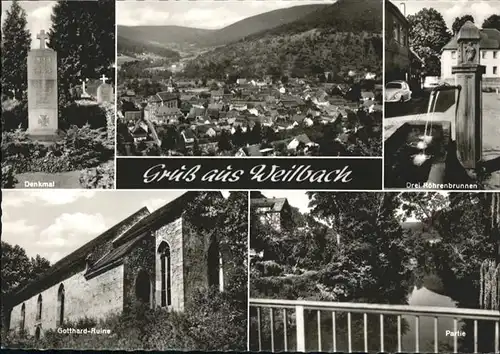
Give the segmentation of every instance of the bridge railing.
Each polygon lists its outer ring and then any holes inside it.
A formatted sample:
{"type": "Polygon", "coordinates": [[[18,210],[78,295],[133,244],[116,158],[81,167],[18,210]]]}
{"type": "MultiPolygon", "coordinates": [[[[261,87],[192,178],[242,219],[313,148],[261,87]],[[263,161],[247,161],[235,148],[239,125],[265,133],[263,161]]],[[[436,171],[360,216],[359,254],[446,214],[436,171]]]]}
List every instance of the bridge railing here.
{"type": "MultiPolygon", "coordinates": [[[[402,316],[414,316],[415,322],[415,345],[414,352],[420,352],[420,317],[428,317],[433,318],[434,352],[439,353],[438,318],[453,318],[454,333],[459,331],[458,324],[459,320],[473,320],[474,334],[474,353],[478,353],[478,321],[488,321],[494,323],[494,352],[499,353],[500,333],[500,311],[443,307],[398,305],[312,301],[294,300],[258,299],[250,298],[249,303],[250,309],[254,308],[256,313],[258,350],[262,352],[262,320],[264,308],[269,312],[270,342],[271,350],[275,352],[275,315],[277,310],[281,310],[281,314],[283,321],[283,350],[288,351],[288,324],[287,316],[291,310],[295,313],[296,351],[306,352],[306,336],[305,331],[306,327],[304,311],[316,311],[317,323],[317,334],[318,352],[327,348],[322,348],[321,314],[327,312],[331,312],[333,336],[333,351],[337,352],[337,329],[336,316],[340,313],[347,313],[347,344],[348,352],[352,352],[352,313],[363,314],[363,333],[364,351],[368,353],[368,315],[379,315],[380,343],[379,348],[370,350],[379,350],[383,353],[385,349],[384,336],[384,316],[397,316],[397,351],[402,353],[402,316]]],[[[458,336],[453,336],[453,352],[458,353],[458,336]]]]}

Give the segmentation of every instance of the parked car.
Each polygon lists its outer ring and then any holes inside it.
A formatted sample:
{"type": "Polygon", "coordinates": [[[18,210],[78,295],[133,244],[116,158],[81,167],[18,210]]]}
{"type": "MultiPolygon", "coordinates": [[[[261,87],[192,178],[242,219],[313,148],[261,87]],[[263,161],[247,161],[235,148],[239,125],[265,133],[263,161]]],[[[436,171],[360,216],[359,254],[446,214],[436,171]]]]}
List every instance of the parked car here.
{"type": "Polygon", "coordinates": [[[385,87],[384,102],[407,102],[411,100],[412,92],[409,87],[408,83],[404,81],[392,81],[387,83],[385,87]]]}

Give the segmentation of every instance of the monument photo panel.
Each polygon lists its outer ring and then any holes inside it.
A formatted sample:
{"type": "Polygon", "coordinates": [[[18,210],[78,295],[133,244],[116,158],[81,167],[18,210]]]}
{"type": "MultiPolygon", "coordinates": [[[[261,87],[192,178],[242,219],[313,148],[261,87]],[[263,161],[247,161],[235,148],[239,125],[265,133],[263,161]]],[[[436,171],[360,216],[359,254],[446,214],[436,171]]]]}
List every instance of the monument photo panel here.
{"type": "Polygon", "coordinates": [[[382,0],[232,1],[117,1],[117,51],[118,55],[117,156],[232,156],[236,157],[289,156],[382,156],[382,0]]]}
{"type": "Polygon", "coordinates": [[[247,347],[248,191],[230,191],[206,192],[200,191],[80,191],[79,190],[4,191],[2,222],[2,349],[81,350],[231,351],[244,352],[247,347]]]}
{"type": "Polygon", "coordinates": [[[116,119],[114,86],[115,78],[115,2],[111,0],[93,1],[2,1],[1,23],[2,27],[2,188],[114,188],[115,123],[116,119]]]}
{"type": "Polygon", "coordinates": [[[386,1],[385,14],[385,57],[384,142],[385,188],[392,188],[466,190],[500,190],[500,76],[500,46],[499,5],[497,1],[471,1],[459,3],[447,0],[421,1],[386,1]]]}

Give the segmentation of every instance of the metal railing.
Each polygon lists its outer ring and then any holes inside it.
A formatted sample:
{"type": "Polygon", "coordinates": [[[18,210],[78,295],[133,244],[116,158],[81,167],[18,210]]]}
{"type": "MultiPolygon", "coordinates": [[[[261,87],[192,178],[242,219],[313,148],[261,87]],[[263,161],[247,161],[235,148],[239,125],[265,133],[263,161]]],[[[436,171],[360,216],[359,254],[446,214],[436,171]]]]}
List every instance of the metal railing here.
{"type": "MultiPolygon", "coordinates": [[[[270,342],[272,351],[275,351],[274,314],[277,309],[281,309],[283,318],[283,350],[288,352],[288,341],[287,314],[288,310],[294,310],[295,315],[296,339],[296,351],[305,352],[306,348],[304,311],[316,311],[317,321],[317,329],[318,351],[322,351],[321,313],[328,311],[332,314],[333,346],[333,351],[337,352],[337,332],[336,313],[347,313],[347,341],[348,352],[352,352],[352,330],[351,317],[353,312],[363,314],[363,337],[364,351],[368,353],[368,315],[378,315],[380,320],[380,351],[384,353],[384,315],[397,316],[397,351],[402,352],[402,316],[415,316],[415,347],[414,352],[419,352],[420,334],[420,317],[429,317],[434,319],[434,352],[439,353],[438,318],[453,318],[454,333],[459,330],[458,325],[458,320],[474,320],[474,353],[478,353],[478,321],[492,321],[495,327],[494,342],[495,352],[499,353],[500,331],[500,311],[487,310],[424,306],[393,305],[379,304],[329,302],[294,300],[260,299],[249,299],[249,306],[256,309],[258,350],[262,352],[262,309],[269,309],[270,342]]],[[[453,336],[453,352],[458,353],[458,336],[453,336]]]]}

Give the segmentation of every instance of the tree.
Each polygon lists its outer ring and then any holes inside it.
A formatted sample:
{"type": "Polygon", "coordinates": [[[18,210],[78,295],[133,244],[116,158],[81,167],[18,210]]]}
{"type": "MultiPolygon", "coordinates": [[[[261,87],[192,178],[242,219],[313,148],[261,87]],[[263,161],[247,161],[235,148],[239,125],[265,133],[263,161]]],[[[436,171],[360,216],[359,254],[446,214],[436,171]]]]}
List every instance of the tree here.
{"type": "Polygon", "coordinates": [[[485,19],[483,23],[482,28],[492,28],[496,29],[500,31],[500,15],[496,14],[494,14],[485,19]]]}
{"type": "Polygon", "coordinates": [[[232,149],[232,147],[230,139],[227,132],[224,130],[223,130],[219,138],[217,146],[219,151],[228,151],[232,149]]]}
{"type": "Polygon", "coordinates": [[[50,268],[50,262],[44,258],[38,255],[34,258],[28,257],[24,249],[18,245],[13,246],[6,242],[1,241],[1,288],[2,300],[1,315],[2,315],[1,322],[2,326],[7,325],[4,321],[8,320],[8,316],[4,317],[9,308],[3,308],[6,304],[4,296],[11,293],[20,287],[33,280],[50,268]]]}
{"type": "Polygon", "coordinates": [[[439,76],[441,71],[440,62],[440,50],[447,44],[451,37],[444,20],[441,14],[433,8],[428,9],[424,8],[415,14],[408,16],[409,26],[410,30],[409,35],[409,39],[410,45],[414,50],[425,62],[425,70],[428,75],[435,75],[439,76]]]}
{"type": "Polygon", "coordinates": [[[464,24],[468,21],[470,21],[474,23],[474,19],[472,15],[463,15],[465,16],[457,17],[456,17],[452,25],[452,29],[453,35],[456,35],[464,24]]]}
{"type": "Polygon", "coordinates": [[[26,27],[27,23],[26,17],[26,13],[16,0],[14,0],[9,10],[6,11],[5,18],[2,28],[2,53],[1,57],[2,69],[1,81],[2,89],[2,94],[10,98],[14,98],[21,100],[27,89],[27,56],[30,49],[31,41],[31,36],[29,31],[26,27]]]}
{"type": "Polygon", "coordinates": [[[114,37],[115,29],[115,11],[114,0],[100,0],[88,3],[60,1],[54,6],[52,16],[52,27],[49,33],[49,47],[56,51],[58,56],[58,77],[60,92],[63,96],[67,96],[71,86],[79,84],[79,80],[86,78],[98,78],[102,74],[109,74],[109,69],[115,60],[115,41],[114,37]]]}

